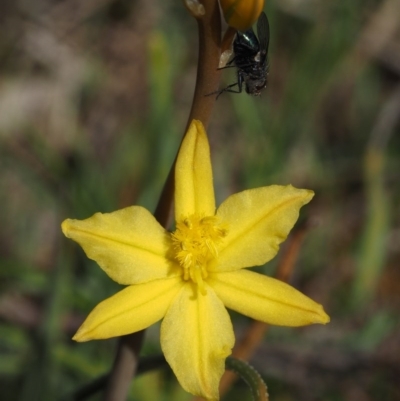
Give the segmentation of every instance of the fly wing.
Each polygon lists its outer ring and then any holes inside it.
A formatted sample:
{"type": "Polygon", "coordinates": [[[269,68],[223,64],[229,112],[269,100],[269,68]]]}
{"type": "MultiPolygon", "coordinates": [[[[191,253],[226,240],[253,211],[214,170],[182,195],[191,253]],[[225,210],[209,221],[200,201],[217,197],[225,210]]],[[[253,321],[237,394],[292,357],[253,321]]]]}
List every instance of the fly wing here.
{"type": "Polygon", "coordinates": [[[269,27],[269,22],[267,17],[265,13],[263,12],[262,12],[258,20],[257,25],[257,31],[258,39],[260,47],[260,60],[262,64],[266,60],[268,51],[269,43],[270,32],[269,27]]]}

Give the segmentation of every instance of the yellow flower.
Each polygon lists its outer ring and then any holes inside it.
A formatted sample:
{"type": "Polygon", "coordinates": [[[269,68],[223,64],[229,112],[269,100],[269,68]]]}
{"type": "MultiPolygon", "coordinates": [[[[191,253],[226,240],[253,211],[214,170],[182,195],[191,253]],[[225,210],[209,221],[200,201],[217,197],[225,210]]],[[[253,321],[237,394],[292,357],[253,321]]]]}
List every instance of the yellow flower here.
{"type": "Polygon", "coordinates": [[[166,231],[145,208],[133,206],[108,214],[97,213],[84,221],[66,219],[61,226],[64,234],[81,245],[89,258],[94,259],[114,281],[129,286],[97,305],[73,337],[77,341],[102,339],[129,334],[146,328],[162,319],[161,332],[161,346],[167,360],[183,388],[189,392],[213,400],[218,400],[218,385],[225,368],[224,363],[234,344],[234,334],[227,307],[257,320],[276,325],[298,326],[316,323],[326,323],[330,320],[321,306],[285,283],[243,268],[262,265],[274,257],[298,217],[300,207],[311,200],[314,192],[287,186],[271,186],[244,191],[231,196],[216,210],[209,147],[206,133],[200,121],[193,121],[184,140],[178,156],[175,173],[175,206],[176,228],[172,234],[166,231]]]}

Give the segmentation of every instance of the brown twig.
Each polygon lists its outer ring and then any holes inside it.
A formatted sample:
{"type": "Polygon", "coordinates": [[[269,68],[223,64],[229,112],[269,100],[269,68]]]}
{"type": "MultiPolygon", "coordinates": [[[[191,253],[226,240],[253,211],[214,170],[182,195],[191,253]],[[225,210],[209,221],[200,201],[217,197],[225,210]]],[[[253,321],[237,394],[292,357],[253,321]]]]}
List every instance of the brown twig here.
{"type": "MultiPolygon", "coordinates": [[[[218,2],[214,0],[202,0],[205,14],[197,17],[199,40],[199,54],[196,84],[192,106],[185,131],[193,119],[199,120],[207,127],[216,100],[214,96],[205,96],[218,88],[220,76],[218,69],[220,55],[221,39],[220,13],[218,2]]],[[[144,331],[120,337],[117,353],[107,386],[104,401],[125,401],[131,381],[136,372],[144,331]]],[[[175,160],[161,194],[154,216],[160,224],[167,228],[172,204],[174,189],[174,178],[175,160]]]]}

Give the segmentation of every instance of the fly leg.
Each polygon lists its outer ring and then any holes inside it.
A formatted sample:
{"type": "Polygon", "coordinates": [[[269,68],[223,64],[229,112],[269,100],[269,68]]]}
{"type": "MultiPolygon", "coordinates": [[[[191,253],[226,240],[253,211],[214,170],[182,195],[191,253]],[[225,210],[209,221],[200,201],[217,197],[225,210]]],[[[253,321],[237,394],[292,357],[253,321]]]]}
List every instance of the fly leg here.
{"type": "Polygon", "coordinates": [[[220,90],[207,94],[206,96],[208,96],[216,94],[216,100],[222,93],[226,92],[233,93],[241,93],[242,91],[242,86],[244,78],[241,72],[238,72],[237,79],[238,77],[238,81],[235,83],[231,84],[224,88],[220,90]],[[237,90],[231,89],[238,85],[238,89],[237,90]]]}

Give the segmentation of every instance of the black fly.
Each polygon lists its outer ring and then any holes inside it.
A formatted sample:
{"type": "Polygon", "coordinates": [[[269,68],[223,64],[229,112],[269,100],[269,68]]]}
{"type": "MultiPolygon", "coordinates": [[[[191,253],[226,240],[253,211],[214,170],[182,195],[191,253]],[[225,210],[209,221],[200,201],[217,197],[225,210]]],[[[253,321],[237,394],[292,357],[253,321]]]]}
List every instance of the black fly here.
{"type": "Polygon", "coordinates": [[[221,90],[214,92],[218,96],[225,92],[242,93],[243,82],[247,93],[258,97],[267,84],[268,70],[268,61],[267,57],[269,42],[269,23],[266,14],[262,12],[257,22],[257,31],[258,39],[252,28],[242,32],[238,31],[233,44],[233,58],[227,64],[226,68],[237,66],[237,82],[232,84],[221,90]],[[238,85],[238,90],[231,89],[238,85]]]}

